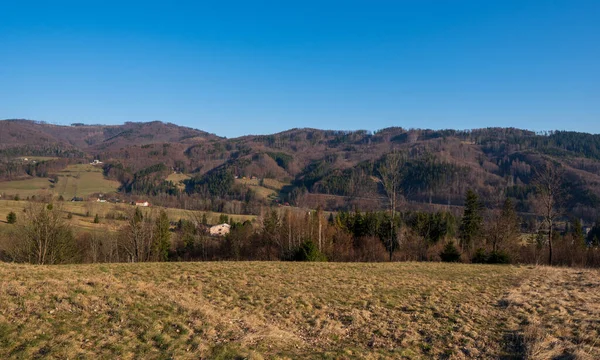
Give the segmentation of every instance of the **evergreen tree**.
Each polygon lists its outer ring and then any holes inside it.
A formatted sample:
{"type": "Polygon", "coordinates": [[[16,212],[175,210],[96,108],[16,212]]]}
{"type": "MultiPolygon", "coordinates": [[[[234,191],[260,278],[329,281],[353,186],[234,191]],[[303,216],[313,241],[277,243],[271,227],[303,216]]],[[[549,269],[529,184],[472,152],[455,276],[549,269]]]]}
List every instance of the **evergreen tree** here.
{"type": "Polygon", "coordinates": [[[476,238],[480,236],[482,225],[481,207],[482,207],[478,197],[476,193],[470,189],[467,192],[465,202],[465,207],[460,227],[460,240],[463,251],[468,250],[472,247],[476,238]]]}
{"type": "Polygon", "coordinates": [[[99,217],[97,213],[94,218],[93,223],[98,224],[100,223],[99,217]]]}
{"type": "Polygon", "coordinates": [[[281,224],[277,211],[274,209],[267,213],[263,220],[263,224],[262,235],[263,244],[267,252],[267,256],[268,260],[272,260],[273,251],[275,247],[279,242],[279,236],[278,238],[279,231],[281,224]]]}
{"type": "Polygon", "coordinates": [[[587,236],[587,242],[589,246],[600,246],[600,240],[599,242],[600,236],[600,220],[598,220],[589,232],[587,236]]]}
{"type": "Polygon", "coordinates": [[[170,240],[171,236],[170,231],[170,222],[167,213],[163,210],[161,210],[159,215],[155,222],[154,235],[154,240],[153,244],[154,256],[158,261],[167,261],[170,247],[170,240]]]}
{"type": "Polygon", "coordinates": [[[15,224],[17,219],[16,215],[12,210],[6,217],[8,224],[15,224]]]}
{"type": "Polygon", "coordinates": [[[450,241],[445,246],[443,250],[440,254],[440,257],[443,262],[459,262],[460,260],[461,255],[460,253],[454,244],[454,242],[450,241]]]}
{"type": "Polygon", "coordinates": [[[219,224],[227,223],[229,222],[229,218],[228,215],[224,214],[221,214],[219,217],[219,224]]]}
{"type": "Polygon", "coordinates": [[[570,226],[570,233],[572,234],[575,244],[579,246],[585,246],[585,236],[583,232],[583,228],[581,223],[579,219],[574,217],[571,221],[570,226]]]}

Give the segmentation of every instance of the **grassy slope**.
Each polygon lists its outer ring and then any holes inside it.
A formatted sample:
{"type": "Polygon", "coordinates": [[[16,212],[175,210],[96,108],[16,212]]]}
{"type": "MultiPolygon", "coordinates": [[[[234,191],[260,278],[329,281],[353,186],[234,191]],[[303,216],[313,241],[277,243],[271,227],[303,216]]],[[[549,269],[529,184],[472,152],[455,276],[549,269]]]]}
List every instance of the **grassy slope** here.
{"type": "MultiPolygon", "coordinates": [[[[55,203],[65,213],[65,219],[69,211],[73,216],[70,222],[76,230],[113,230],[123,225],[125,221],[111,220],[107,220],[103,218],[108,214],[125,213],[133,208],[133,206],[126,204],[98,203],[93,201],[89,202],[73,202],[67,201],[55,203]],[[101,217],[101,224],[93,224],[93,218],[96,213],[101,217]],[[89,210],[90,217],[84,217],[89,210]]],[[[184,209],[165,208],[170,220],[175,221],[182,219],[202,218],[202,214],[206,213],[209,224],[217,224],[221,213],[183,210],[184,209]]],[[[10,211],[14,211],[17,215],[17,219],[23,216],[23,211],[28,205],[27,201],[0,200],[0,233],[11,225],[6,224],[6,217],[10,211]]],[[[254,219],[256,216],[246,215],[228,215],[236,221],[241,222],[254,219]]],[[[152,207],[150,208],[140,208],[146,213],[159,211],[161,207],[152,207]]]]}
{"type": "Polygon", "coordinates": [[[182,190],[185,189],[185,184],[184,186],[183,181],[188,179],[191,178],[188,174],[173,173],[169,175],[166,178],[167,181],[172,181],[178,188],[182,190]]]}
{"type": "Polygon", "coordinates": [[[288,184],[279,181],[274,179],[263,179],[263,185],[260,185],[260,179],[255,179],[244,178],[240,179],[236,179],[235,182],[237,184],[242,184],[247,186],[254,190],[257,195],[259,199],[271,200],[277,197],[281,189],[288,184]]]}
{"type": "Polygon", "coordinates": [[[88,164],[80,164],[78,165],[71,165],[57,173],[58,177],[58,182],[52,187],[50,181],[46,178],[32,178],[24,180],[8,181],[0,182],[0,193],[5,193],[8,195],[13,195],[17,194],[22,198],[46,193],[50,193],[57,197],[61,195],[66,199],[70,199],[75,196],[86,197],[94,193],[111,193],[116,192],[120,185],[117,181],[105,179],[102,173],[102,169],[88,164]]]}
{"type": "Polygon", "coordinates": [[[531,347],[544,357],[570,349],[581,354],[600,355],[591,342],[599,333],[590,326],[599,321],[598,271],[498,266],[452,265],[429,263],[364,264],[256,263],[226,263],[189,263],[82,265],[52,267],[0,264],[0,358],[31,357],[39,355],[61,358],[199,358],[232,358],[236,355],[252,358],[374,358],[385,357],[408,358],[491,358],[523,355],[523,342],[533,330],[523,326],[524,318],[546,337],[531,347]],[[543,298],[536,287],[540,283],[551,284],[556,285],[542,287],[549,297],[543,298]],[[552,307],[553,299],[560,301],[560,308],[552,307]],[[549,341],[560,336],[560,343],[549,341]]]}
{"type": "Polygon", "coordinates": [[[22,198],[29,197],[33,195],[37,195],[48,192],[52,189],[50,187],[51,183],[48,178],[29,178],[31,179],[8,181],[4,181],[0,182],[0,193],[5,193],[8,195],[14,195],[18,194],[22,198]]]}

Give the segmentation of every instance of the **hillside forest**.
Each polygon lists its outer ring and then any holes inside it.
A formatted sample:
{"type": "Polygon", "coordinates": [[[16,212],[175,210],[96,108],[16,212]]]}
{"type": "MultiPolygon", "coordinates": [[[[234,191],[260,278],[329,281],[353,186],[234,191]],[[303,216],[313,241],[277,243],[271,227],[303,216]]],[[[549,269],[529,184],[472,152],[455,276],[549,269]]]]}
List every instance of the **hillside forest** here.
{"type": "Polygon", "coordinates": [[[31,206],[7,223],[12,229],[0,233],[3,240],[2,257],[8,260],[46,263],[108,261],[210,260],[225,259],[365,261],[400,260],[486,262],[524,262],[590,266],[598,264],[600,189],[600,135],[560,131],[540,133],[511,128],[492,128],[461,131],[389,128],[373,132],[294,129],[271,135],[252,135],[231,139],[162,122],[128,123],[118,126],[76,124],[61,126],[26,120],[0,120],[0,191],[3,201],[30,200],[31,206]],[[72,232],[60,202],[70,200],[56,191],[68,170],[94,161],[105,187],[94,193],[94,186],[87,186],[84,202],[102,196],[123,203],[144,199],[157,207],[254,216],[252,221],[236,222],[227,217],[218,220],[231,223],[230,235],[217,239],[206,235],[207,221],[194,217],[173,219],[158,210],[151,215],[131,210],[121,214],[121,225],[112,233],[72,232]],[[33,244],[26,249],[12,247],[15,238],[26,238],[41,223],[54,223],[58,228],[48,241],[66,240],[54,254],[32,256],[33,244]],[[29,197],[10,185],[37,179],[49,182],[48,190],[29,197]],[[116,184],[111,194],[106,192],[112,183],[116,184]]]}

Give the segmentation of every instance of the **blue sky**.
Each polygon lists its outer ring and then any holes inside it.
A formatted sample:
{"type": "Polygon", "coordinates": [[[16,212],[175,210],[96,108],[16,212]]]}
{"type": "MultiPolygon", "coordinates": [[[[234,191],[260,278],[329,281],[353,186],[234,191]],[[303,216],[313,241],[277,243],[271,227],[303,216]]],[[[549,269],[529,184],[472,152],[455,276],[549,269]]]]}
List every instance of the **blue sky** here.
{"type": "Polygon", "coordinates": [[[600,1],[492,1],[424,0],[402,1],[254,1],[177,2],[85,1],[0,1],[0,118],[26,118],[64,124],[76,122],[114,124],[130,121],[158,120],[194,127],[228,137],[276,132],[295,127],[375,130],[390,126],[461,129],[494,126],[511,126],[536,130],[561,129],[600,133],[600,1]]]}

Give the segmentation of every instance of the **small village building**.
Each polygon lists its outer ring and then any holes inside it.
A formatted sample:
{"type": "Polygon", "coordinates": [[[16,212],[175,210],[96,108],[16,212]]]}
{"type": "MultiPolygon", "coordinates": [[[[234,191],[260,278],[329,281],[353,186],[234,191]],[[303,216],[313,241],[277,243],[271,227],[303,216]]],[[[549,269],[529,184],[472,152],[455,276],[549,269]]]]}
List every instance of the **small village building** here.
{"type": "Polygon", "coordinates": [[[99,165],[103,163],[97,159],[94,159],[96,160],[92,160],[94,161],[89,164],[93,165],[99,165]]]}
{"type": "Polygon", "coordinates": [[[231,225],[224,223],[222,224],[216,225],[211,227],[209,231],[211,236],[224,236],[228,234],[229,234],[231,225]]]}
{"type": "Polygon", "coordinates": [[[148,207],[152,205],[147,201],[136,201],[135,204],[135,206],[148,207]]]}

